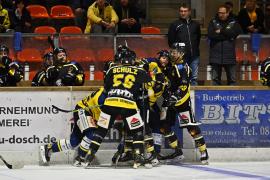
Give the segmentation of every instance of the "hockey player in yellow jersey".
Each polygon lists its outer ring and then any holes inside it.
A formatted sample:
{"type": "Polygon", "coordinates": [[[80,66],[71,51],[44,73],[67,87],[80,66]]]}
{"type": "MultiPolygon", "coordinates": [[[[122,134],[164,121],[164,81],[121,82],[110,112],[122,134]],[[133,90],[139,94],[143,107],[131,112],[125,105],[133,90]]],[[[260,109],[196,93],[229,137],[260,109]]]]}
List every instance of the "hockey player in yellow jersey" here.
{"type": "Polygon", "coordinates": [[[59,48],[55,48],[53,52],[54,58],[54,64],[46,69],[46,78],[48,82],[52,82],[54,86],[81,86],[84,84],[85,76],[84,71],[82,67],[78,62],[72,61],[69,60],[65,49],[60,47],[59,48]]]}
{"type": "MultiPolygon", "coordinates": [[[[159,164],[157,157],[157,153],[159,153],[161,144],[161,137],[159,127],[160,129],[159,122],[159,114],[160,110],[156,103],[157,99],[161,96],[167,84],[166,76],[161,71],[166,68],[161,65],[164,61],[168,63],[169,51],[163,50],[158,53],[159,56],[158,59],[137,59],[136,64],[140,67],[144,68],[151,77],[151,85],[146,89],[141,88],[139,97],[137,101],[137,105],[140,110],[140,113],[145,123],[145,135],[144,139],[146,151],[147,152],[146,157],[146,161],[151,163],[154,167],[159,164]],[[158,149],[155,148],[158,147],[158,149]]],[[[117,163],[118,156],[120,156],[118,162],[125,162],[133,160],[132,147],[132,141],[125,137],[118,147],[118,151],[114,155],[112,159],[112,163],[117,163]]]]}
{"type": "Polygon", "coordinates": [[[75,159],[74,166],[80,166],[84,161],[85,156],[89,149],[90,142],[97,125],[96,125],[100,115],[100,108],[103,104],[106,97],[103,86],[97,90],[91,93],[80,101],[77,104],[73,113],[74,125],[69,139],[62,139],[52,143],[44,145],[40,147],[40,151],[43,163],[48,165],[52,153],[73,149],[79,145],[78,151],[78,155],[75,159]]]}
{"type": "MultiPolygon", "coordinates": [[[[174,125],[176,120],[178,120],[181,128],[187,128],[188,131],[193,138],[196,146],[199,150],[201,154],[201,159],[200,157],[201,162],[206,164],[208,159],[208,153],[206,148],[206,144],[204,138],[201,134],[201,131],[198,125],[201,124],[196,122],[191,104],[190,92],[191,69],[187,64],[184,59],[185,47],[185,43],[174,43],[171,52],[173,63],[170,71],[169,78],[171,84],[168,92],[169,94],[166,100],[168,108],[167,113],[166,119],[167,123],[164,129],[166,131],[170,131],[170,126],[174,125]]],[[[172,153],[172,158],[174,155],[172,153]]]]}
{"type": "Polygon", "coordinates": [[[143,129],[144,122],[143,122],[137,107],[136,101],[138,97],[139,93],[139,89],[142,84],[147,83],[151,81],[151,79],[146,72],[142,69],[134,65],[136,56],[135,52],[128,50],[130,51],[125,51],[121,54],[119,59],[121,64],[117,66],[114,66],[107,71],[104,82],[104,87],[107,93],[107,97],[101,109],[101,114],[97,124],[98,127],[93,136],[91,140],[90,149],[87,155],[86,159],[88,164],[87,166],[91,166],[91,162],[92,162],[108,130],[113,124],[116,118],[120,115],[124,122],[127,132],[127,136],[131,138],[133,142],[134,156],[134,168],[145,164],[143,152],[144,152],[143,129]]]}

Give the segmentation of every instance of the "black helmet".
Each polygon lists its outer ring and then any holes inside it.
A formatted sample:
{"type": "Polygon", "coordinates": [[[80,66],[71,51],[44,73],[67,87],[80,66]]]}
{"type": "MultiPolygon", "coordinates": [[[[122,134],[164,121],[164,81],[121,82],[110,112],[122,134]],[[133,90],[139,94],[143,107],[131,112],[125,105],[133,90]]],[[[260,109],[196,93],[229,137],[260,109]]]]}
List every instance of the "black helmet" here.
{"type": "Polygon", "coordinates": [[[62,52],[66,54],[66,50],[64,48],[60,47],[59,48],[55,48],[53,51],[53,55],[56,56],[58,56],[56,55],[62,52]]]}
{"type": "Polygon", "coordinates": [[[261,63],[261,68],[260,79],[263,85],[265,85],[270,86],[270,57],[269,57],[261,63]]]}
{"type": "Polygon", "coordinates": [[[181,43],[177,42],[178,43],[174,43],[171,48],[171,57],[172,63],[181,64],[185,62],[184,60],[185,50],[185,43],[181,43]]]}
{"type": "Polygon", "coordinates": [[[158,58],[163,57],[165,57],[169,59],[170,58],[170,54],[169,51],[165,50],[162,50],[157,53],[158,54],[158,58]]]}
{"type": "Polygon", "coordinates": [[[128,50],[127,51],[123,51],[119,53],[118,58],[121,64],[128,65],[133,65],[135,64],[136,54],[134,51],[128,50]]]}
{"type": "Polygon", "coordinates": [[[7,52],[5,53],[9,54],[9,48],[7,46],[3,45],[1,45],[0,48],[0,52],[7,52]]]}
{"type": "Polygon", "coordinates": [[[121,61],[119,59],[119,54],[122,52],[131,50],[126,46],[124,45],[119,45],[117,49],[117,51],[114,57],[114,61],[117,62],[121,61]]]}
{"type": "Polygon", "coordinates": [[[46,53],[43,57],[43,64],[45,68],[50,67],[48,66],[52,65],[54,64],[50,64],[49,60],[50,61],[51,59],[52,63],[53,63],[54,56],[52,52],[50,52],[46,53]]]}
{"type": "Polygon", "coordinates": [[[177,42],[172,45],[172,49],[175,49],[182,53],[185,53],[185,43],[177,42]]]}
{"type": "Polygon", "coordinates": [[[60,47],[59,48],[55,48],[53,52],[55,63],[56,66],[65,64],[67,60],[67,58],[61,57],[59,60],[58,55],[60,53],[64,53],[65,55],[66,56],[67,56],[66,51],[64,48],[60,47]]]}
{"type": "Polygon", "coordinates": [[[123,45],[119,45],[117,48],[117,52],[125,51],[130,50],[127,46],[123,45]]]}

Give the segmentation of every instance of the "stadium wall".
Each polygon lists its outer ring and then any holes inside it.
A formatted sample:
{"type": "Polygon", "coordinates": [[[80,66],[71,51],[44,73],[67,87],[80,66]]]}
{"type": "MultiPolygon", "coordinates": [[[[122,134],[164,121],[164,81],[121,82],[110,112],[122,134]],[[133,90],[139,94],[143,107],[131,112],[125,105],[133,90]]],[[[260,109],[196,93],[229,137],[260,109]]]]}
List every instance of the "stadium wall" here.
{"type": "MultiPolygon", "coordinates": [[[[191,95],[196,119],[203,124],[201,126],[202,133],[206,140],[209,151],[210,161],[255,161],[270,160],[270,121],[270,94],[269,88],[265,87],[244,86],[226,87],[198,87],[192,88],[191,95]]],[[[0,88],[0,154],[4,156],[8,161],[22,161],[26,164],[39,164],[39,159],[38,148],[41,144],[50,142],[52,140],[68,137],[71,131],[72,113],[66,113],[60,112],[52,108],[52,104],[64,109],[73,109],[76,103],[90,92],[96,90],[97,86],[90,87],[74,87],[22,88],[0,88]]],[[[111,130],[105,140],[100,151],[98,153],[98,161],[103,164],[110,163],[111,158],[116,148],[119,137],[118,131],[111,130]]],[[[177,134],[182,140],[185,158],[185,161],[195,162],[199,160],[199,152],[195,148],[194,143],[190,136],[186,130],[180,130],[176,127],[177,134]]],[[[54,154],[52,158],[52,163],[72,163],[74,156],[73,150],[69,152],[54,154]]]]}

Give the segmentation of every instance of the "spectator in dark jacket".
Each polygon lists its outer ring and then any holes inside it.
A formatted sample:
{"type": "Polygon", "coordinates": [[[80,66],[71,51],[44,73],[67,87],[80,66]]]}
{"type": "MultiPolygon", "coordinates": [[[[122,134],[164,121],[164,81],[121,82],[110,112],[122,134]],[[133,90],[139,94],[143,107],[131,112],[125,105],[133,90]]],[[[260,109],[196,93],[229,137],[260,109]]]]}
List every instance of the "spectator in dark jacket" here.
{"type": "Polygon", "coordinates": [[[121,0],[117,2],[116,1],[114,8],[119,18],[118,29],[118,33],[140,33],[141,31],[141,25],[139,21],[140,15],[140,11],[137,6],[135,6],[128,1],[130,0],[121,0]]]}
{"type": "Polygon", "coordinates": [[[75,17],[76,17],[75,20],[75,25],[79,27],[84,31],[85,25],[86,27],[87,17],[87,11],[90,5],[94,3],[96,1],[94,0],[73,0],[71,6],[74,11],[75,17]]]}
{"type": "Polygon", "coordinates": [[[241,26],[243,31],[245,34],[250,33],[264,33],[264,16],[263,11],[259,8],[256,7],[256,0],[246,0],[246,7],[242,9],[241,9],[238,15],[238,21],[241,26]]]}
{"type": "Polygon", "coordinates": [[[229,12],[226,6],[223,5],[218,8],[218,15],[214,19],[210,21],[208,28],[208,37],[210,40],[210,55],[209,59],[212,66],[212,71],[213,85],[221,85],[222,66],[226,72],[228,85],[235,85],[236,81],[236,63],[235,44],[235,40],[237,36],[241,33],[241,28],[239,24],[235,20],[229,16],[229,12]]]}
{"type": "Polygon", "coordinates": [[[31,33],[32,32],[31,27],[32,27],[31,22],[31,18],[30,14],[27,10],[24,3],[24,0],[16,0],[15,4],[15,8],[12,13],[12,26],[16,32],[29,33],[31,33]]]}
{"type": "Polygon", "coordinates": [[[237,17],[238,16],[233,13],[233,3],[231,1],[227,1],[226,3],[225,1],[225,5],[229,10],[229,16],[230,18],[234,18],[236,21],[237,17]]]}
{"type": "Polygon", "coordinates": [[[197,85],[198,68],[199,64],[199,60],[200,52],[199,47],[201,35],[200,24],[194,21],[190,18],[191,13],[191,9],[189,5],[188,5],[184,3],[182,5],[181,3],[179,10],[180,18],[172,23],[171,24],[168,31],[168,43],[170,47],[176,42],[180,42],[185,43],[186,49],[185,59],[192,70],[191,86],[192,85],[197,85]]]}

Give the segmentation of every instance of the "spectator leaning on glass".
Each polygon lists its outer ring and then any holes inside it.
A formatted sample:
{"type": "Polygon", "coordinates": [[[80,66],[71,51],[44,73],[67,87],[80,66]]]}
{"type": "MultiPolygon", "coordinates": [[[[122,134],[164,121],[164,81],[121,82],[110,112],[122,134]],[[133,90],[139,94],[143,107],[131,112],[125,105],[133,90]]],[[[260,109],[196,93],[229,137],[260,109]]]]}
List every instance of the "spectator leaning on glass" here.
{"type": "Polygon", "coordinates": [[[10,26],[9,14],[8,16],[8,11],[2,7],[2,0],[0,0],[0,33],[2,33],[6,32],[7,28],[8,30],[10,26]]]}
{"type": "Polygon", "coordinates": [[[88,19],[87,24],[85,29],[85,33],[114,33],[115,31],[115,27],[118,22],[118,17],[112,6],[104,0],[97,0],[88,8],[87,17],[88,19]]]}
{"type": "Polygon", "coordinates": [[[191,14],[191,9],[189,5],[184,3],[182,5],[181,3],[179,10],[180,18],[172,23],[171,24],[168,31],[168,43],[170,47],[176,42],[180,42],[185,43],[187,52],[186,50],[185,58],[192,71],[191,85],[197,85],[198,68],[200,52],[199,47],[201,35],[200,24],[192,20],[190,16],[191,14]]]}
{"type": "Polygon", "coordinates": [[[130,1],[131,0],[120,0],[120,2],[116,3],[114,7],[117,14],[119,18],[118,31],[118,33],[140,33],[141,31],[141,25],[139,21],[140,16],[141,18],[140,10],[137,6],[133,5],[130,1]]]}
{"type": "Polygon", "coordinates": [[[213,85],[221,85],[222,66],[224,67],[226,72],[228,85],[235,85],[236,81],[236,63],[235,44],[236,38],[242,31],[240,26],[234,19],[229,16],[229,12],[226,6],[224,4],[218,8],[218,14],[214,19],[210,21],[208,28],[208,37],[210,41],[210,55],[209,59],[212,67],[212,71],[213,85]]]}
{"type": "Polygon", "coordinates": [[[254,32],[260,33],[264,33],[264,16],[263,11],[259,8],[258,8],[256,4],[256,0],[246,0],[245,8],[241,9],[238,15],[238,21],[241,26],[243,30],[243,33],[247,34],[248,33],[256,33],[254,32]]]}

